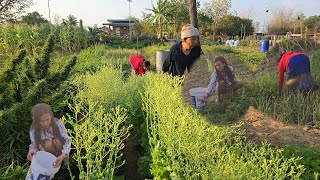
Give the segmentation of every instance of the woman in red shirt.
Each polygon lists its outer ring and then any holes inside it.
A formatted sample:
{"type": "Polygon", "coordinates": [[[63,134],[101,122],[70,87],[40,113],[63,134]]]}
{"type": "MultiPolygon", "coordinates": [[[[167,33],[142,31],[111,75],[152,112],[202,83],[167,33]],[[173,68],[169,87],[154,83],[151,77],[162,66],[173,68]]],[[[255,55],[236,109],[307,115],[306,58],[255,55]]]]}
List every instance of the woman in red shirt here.
{"type": "Polygon", "coordinates": [[[146,71],[150,71],[150,62],[143,57],[144,56],[138,55],[132,55],[130,58],[130,62],[132,70],[132,71],[131,75],[138,75],[142,76],[146,71]]]}
{"type": "Polygon", "coordinates": [[[314,81],[311,75],[310,70],[310,63],[309,58],[306,54],[299,52],[294,52],[290,51],[280,55],[278,67],[278,91],[280,95],[283,87],[284,81],[284,72],[287,72],[287,81],[285,84],[289,89],[290,91],[295,93],[298,92],[307,93],[315,90],[319,88],[314,81]]]}

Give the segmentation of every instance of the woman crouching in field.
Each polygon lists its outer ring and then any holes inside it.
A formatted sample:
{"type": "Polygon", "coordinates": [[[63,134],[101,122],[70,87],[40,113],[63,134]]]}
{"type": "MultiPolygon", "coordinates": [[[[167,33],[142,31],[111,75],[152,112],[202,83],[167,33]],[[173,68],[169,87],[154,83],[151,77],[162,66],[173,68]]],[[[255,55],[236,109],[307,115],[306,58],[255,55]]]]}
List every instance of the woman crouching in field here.
{"type": "Polygon", "coordinates": [[[67,134],[66,129],[64,125],[61,121],[54,117],[53,112],[51,108],[48,104],[40,103],[42,104],[36,104],[32,109],[32,117],[33,121],[30,130],[30,135],[31,143],[29,147],[29,151],[27,156],[28,160],[31,160],[38,150],[45,151],[51,153],[57,157],[56,161],[54,163],[54,167],[59,167],[64,159],[66,163],[67,162],[69,154],[71,147],[71,143],[70,138],[67,134]]]}
{"type": "Polygon", "coordinates": [[[205,101],[207,101],[208,97],[213,94],[214,90],[216,94],[216,101],[217,103],[221,103],[221,97],[220,99],[221,94],[223,94],[231,90],[232,94],[236,94],[236,91],[244,85],[241,81],[235,81],[233,71],[235,69],[231,66],[229,66],[224,58],[220,56],[215,59],[214,62],[215,67],[215,71],[212,75],[211,80],[207,88],[207,93],[205,97],[204,98],[205,101]]]}

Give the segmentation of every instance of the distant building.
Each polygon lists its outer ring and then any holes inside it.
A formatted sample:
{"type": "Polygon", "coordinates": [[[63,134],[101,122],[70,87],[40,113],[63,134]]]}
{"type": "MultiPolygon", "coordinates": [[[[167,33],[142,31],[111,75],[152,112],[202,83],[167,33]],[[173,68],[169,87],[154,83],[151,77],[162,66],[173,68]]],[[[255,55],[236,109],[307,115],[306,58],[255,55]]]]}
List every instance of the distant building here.
{"type": "Polygon", "coordinates": [[[108,26],[108,29],[112,29],[113,30],[109,32],[111,32],[115,35],[120,36],[129,36],[129,26],[131,29],[131,36],[134,28],[134,22],[132,21],[131,20],[129,25],[129,20],[125,19],[107,19],[108,23],[103,23],[102,25],[108,26]]]}

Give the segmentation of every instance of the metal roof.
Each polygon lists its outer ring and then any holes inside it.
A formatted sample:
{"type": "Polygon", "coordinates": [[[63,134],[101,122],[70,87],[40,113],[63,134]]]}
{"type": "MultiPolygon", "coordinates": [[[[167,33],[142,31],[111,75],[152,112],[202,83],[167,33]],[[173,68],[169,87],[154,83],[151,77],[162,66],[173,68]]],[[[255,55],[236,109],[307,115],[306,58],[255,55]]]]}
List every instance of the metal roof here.
{"type": "MultiPolygon", "coordinates": [[[[129,21],[129,19],[107,19],[108,22],[113,23],[128,23],[129,21]]],[[[132,19],[131,21],[133,21],[132,19]]]]}
{"type": "MultiPolygon", "coordinates": [[[[119,26],[129,26],[129,23],[104,23],[101,25],[106,25],[119,26]]],[[[134,26],[134,23],[130,23],[130,26],[134,26]]]]}
{"type": "Polygon", "coordinates": [[[133,20],[128,21],[130,20],[128,19],[107,19],[108,23],[104,23],[101,25],[109,25],[116,26],[114,25],[121,26],[129,26],[129,22],[130,22],[130,26],[134,26],[134,24],[135,24],[133,20]]]}

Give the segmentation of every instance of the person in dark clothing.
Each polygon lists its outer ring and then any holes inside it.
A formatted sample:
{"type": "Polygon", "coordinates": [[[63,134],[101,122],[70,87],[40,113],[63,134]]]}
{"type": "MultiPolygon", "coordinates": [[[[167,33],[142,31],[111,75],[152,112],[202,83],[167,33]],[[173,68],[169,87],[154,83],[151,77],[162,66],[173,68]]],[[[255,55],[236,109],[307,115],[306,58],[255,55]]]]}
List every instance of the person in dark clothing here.
{"type": "Polygon", "coordinates": [[[202,54],[203,54],[201,49],[199,45],[198,46],[199,31],[193,26],[189,24],[184,26],[183,25],[181,32],[181,37],[182,41],[174,45],[170,48],[170,50],[169,54],[164,63],[162,68],[163,72],[167,72],[173,76],[178,76],[182,77],[183,75],[187,75],[189,70],[190,70],[192,65],[198,57],[202,54]]]}
{"type": "Polygon", "coordinates": [[[300,92],[304,93],[308,93],[315,90],[319,88],[319,87],[314,81],[311,75],[310,70],[310,63],[309,58],[306,54],[299,52],[294,52],[290,51],[280,55],[279,59],[278,70],[278,94],[281,95],[281,91],[283,87],[284,81],[284,72],[288,73],[287,77],[287,81],[285,85],[291,92],[295,93],[300,92]]]}

